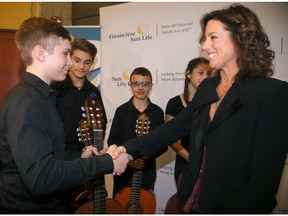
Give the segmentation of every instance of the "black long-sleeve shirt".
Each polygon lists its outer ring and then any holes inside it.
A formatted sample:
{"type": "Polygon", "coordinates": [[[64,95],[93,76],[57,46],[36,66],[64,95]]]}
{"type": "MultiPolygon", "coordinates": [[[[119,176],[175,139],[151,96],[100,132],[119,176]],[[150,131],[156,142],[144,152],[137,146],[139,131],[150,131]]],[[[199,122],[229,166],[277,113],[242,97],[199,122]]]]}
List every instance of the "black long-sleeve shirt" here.
{"type": "Polygon", "coordinates": [[[98,157],[94,157],[69,161],[64,161],[64,152],[65,134],[63,126],[56,108],[56,96],[51,87],[36,76],[28,72],[24,72],[22,80],[6,95],[0,108],[0,213],[61,213],[63,209],[61,207],[61,191],[81,184],[100,175],[113,172],[113,162],[111,157],[107,154],[98,157]]]}
{"type": "MultiPolygon", "coordinates": [[[[136,125],[136,121],[141,113],[138,109],[136,109],[132,102],[133,96],[129,101],[123,104],[117,108],[114,117],[110,131],[109,137],[107,141],[108,145],[116,144],[120,145],[126,141],[131,139],[137,137],[135,130],[136,125]]],[[[142,171],[142,183],[141,187],[147,189],[154,189],[154,187],[156,176],[156,163],[155,158],[159,156],[164,153],[168,149],[166,147],[156,153],[145,160],[145,166],[142,171]]],[[[150,131],[163,124],[164,124],[164,113],[162,109],[158,106],[150,102],[147,108],[142,112],[147,114],[149,118],[150,123],[148,131],[150,131]]],[[[125,172],[120,176],[114,176],[114,194],[119,190],[124,187],[131,187],[132,184],[133,168],[128,166],[125,172]]]]}
{"type": "Polygon", "coordinates": [[[79,90],[74,86],[69,75],[68,74],[64,81],[60,82],[53,83],[51,86],[58,91],[57,100],[57,107],[59,111],[61,120],[63,121],[66,136],[65,147],[66,150],[70,159],[74,159],[76,154],[79,158],[84,145],[81,141],[79,141],[78,133],[76,130],[78,127],[78,123],[83,117],[83,111],[80,107],[84,107],[84,103],[86,98],[88,98],[91,94],[95,94],[98,100],[102,107],[102,113],[103,127],[102,129],[104,133],[103,139],[104,139],[107,121],[106,113],[100,92],[96,86],[94,86],[86,77],[83,87],[79,90]],[[71,152],[71,154],[68,153],[71,152]]]}

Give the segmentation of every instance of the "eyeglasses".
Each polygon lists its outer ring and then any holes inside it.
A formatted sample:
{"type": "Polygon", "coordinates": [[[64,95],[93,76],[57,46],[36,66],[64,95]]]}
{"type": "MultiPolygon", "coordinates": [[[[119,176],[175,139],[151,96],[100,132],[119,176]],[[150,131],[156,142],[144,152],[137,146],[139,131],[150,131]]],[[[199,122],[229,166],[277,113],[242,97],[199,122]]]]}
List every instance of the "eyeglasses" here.
{"type": "Polygon", "coordinates": [[[131,82],[130,85],[133,87],[140,87],[138,86],[142,85],[142,87],[150,87],[148,86],[152,85],[152,83],[147,81],[141,81],[143,82],[136,81],[135,82],[131,82]]]}

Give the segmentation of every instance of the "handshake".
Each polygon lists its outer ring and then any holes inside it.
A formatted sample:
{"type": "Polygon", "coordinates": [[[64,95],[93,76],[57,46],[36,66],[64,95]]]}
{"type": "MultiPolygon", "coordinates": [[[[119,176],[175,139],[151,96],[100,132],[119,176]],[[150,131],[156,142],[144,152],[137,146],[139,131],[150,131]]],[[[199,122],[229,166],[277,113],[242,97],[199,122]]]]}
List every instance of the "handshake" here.
{"type": "Polygon", "coordinates": [[[126,153],[126,149],[122,146],[117,147],[117,146],[118,145],[114,144],[110,146],[109,147],[108,149],[104,149],[99,152],[97,148],[90,145],[91,146],[86,146],[82,151],[81,157],[83,158],[87,158],[92,156],[93,154],[96,155],[108,154],[112,157],[114,166],[113,175],[121,175],[125,170],[127,166],[127,165],[133,158],[132,156],[126,153]]]}

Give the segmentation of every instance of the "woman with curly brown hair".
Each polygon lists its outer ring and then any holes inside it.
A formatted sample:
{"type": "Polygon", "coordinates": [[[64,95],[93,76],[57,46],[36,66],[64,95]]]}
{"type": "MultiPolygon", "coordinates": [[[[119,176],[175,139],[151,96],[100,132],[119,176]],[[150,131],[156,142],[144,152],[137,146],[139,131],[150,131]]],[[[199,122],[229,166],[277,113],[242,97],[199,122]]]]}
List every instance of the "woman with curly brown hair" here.
{"type": "Polygon", "coordinates": [[[135,157],[150,154],[176,141],[185,136],[190,135],[189,158],[188,165],[184,172],[178,192],[178,196],[183,207],[181,211],[187,213],[271,213],[277,204],[276,195],[285,163],[288,144],[288,83],[272,78],[272,61],[274,57],[274,52],[268,48],[270,42],[257,17],[251,10],[241,5],[237,4],[224,9],[205,14],[201,20],[202,33],[200,41],[202,45],[202,50],[208,54],[210,67],[216,71],[216,76],[203,80],[197,89],[193,99],[186,108],[172,120],[143,137],[125,142],[114,154],[114,159],[120,152],[126,152],[135,157]]]}

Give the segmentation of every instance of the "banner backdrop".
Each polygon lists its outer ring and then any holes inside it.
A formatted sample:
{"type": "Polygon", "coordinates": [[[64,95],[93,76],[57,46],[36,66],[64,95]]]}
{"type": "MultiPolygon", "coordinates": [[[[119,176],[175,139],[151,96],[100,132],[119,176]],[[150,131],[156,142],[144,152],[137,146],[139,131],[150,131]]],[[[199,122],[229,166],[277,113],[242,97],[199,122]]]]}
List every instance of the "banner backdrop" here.
{"type": "MultiPolygon", "coordinates": [[[[164,110],[169,99],[179,94],[183,91],[185,67],[190,60],[202,54],[198,42],[200,32],[199,19],[205,13],[231,4],[227,2],[216,3],[184,2],[176,3],[172,2],[162,3],[149,2],[143,3],[135,2],[100,8],[101,35],[102,53],[101,79],[102,91],[101,91],[109,121],[106,133],[108,137],[114,113],[117,107],[130,99],[131,95],[128,84],[130,74],[134,68],[142,66],[146,67],[152,72],[153,80],[153,90],[150,96],[151,101],[157,104],[164,110]]],[[[287,72],[288,64],[288,30],[286,26],[288,3],[270,3],[266,2],[256,3],[244,2],[243,4],[256,12],[270,38],[272,49],[276,50],[275,77],[284,80],[288,80],[287,72]]],[[[157,178],[155,189],[157,204],[156,213],[163,214],[168,198],[176,192],[173,174],[175,153],[171,149],[157,160],[157,178]]],[[[275,210],[276,213],[288,213],[288,188],[287,171],[283,176],[278,197],[279,204],[275,210]]],[[[111,197],[111,189],[108,193],[111,197]]],[[[287,162],[285,169],[287,170],[287,162]]]]}

